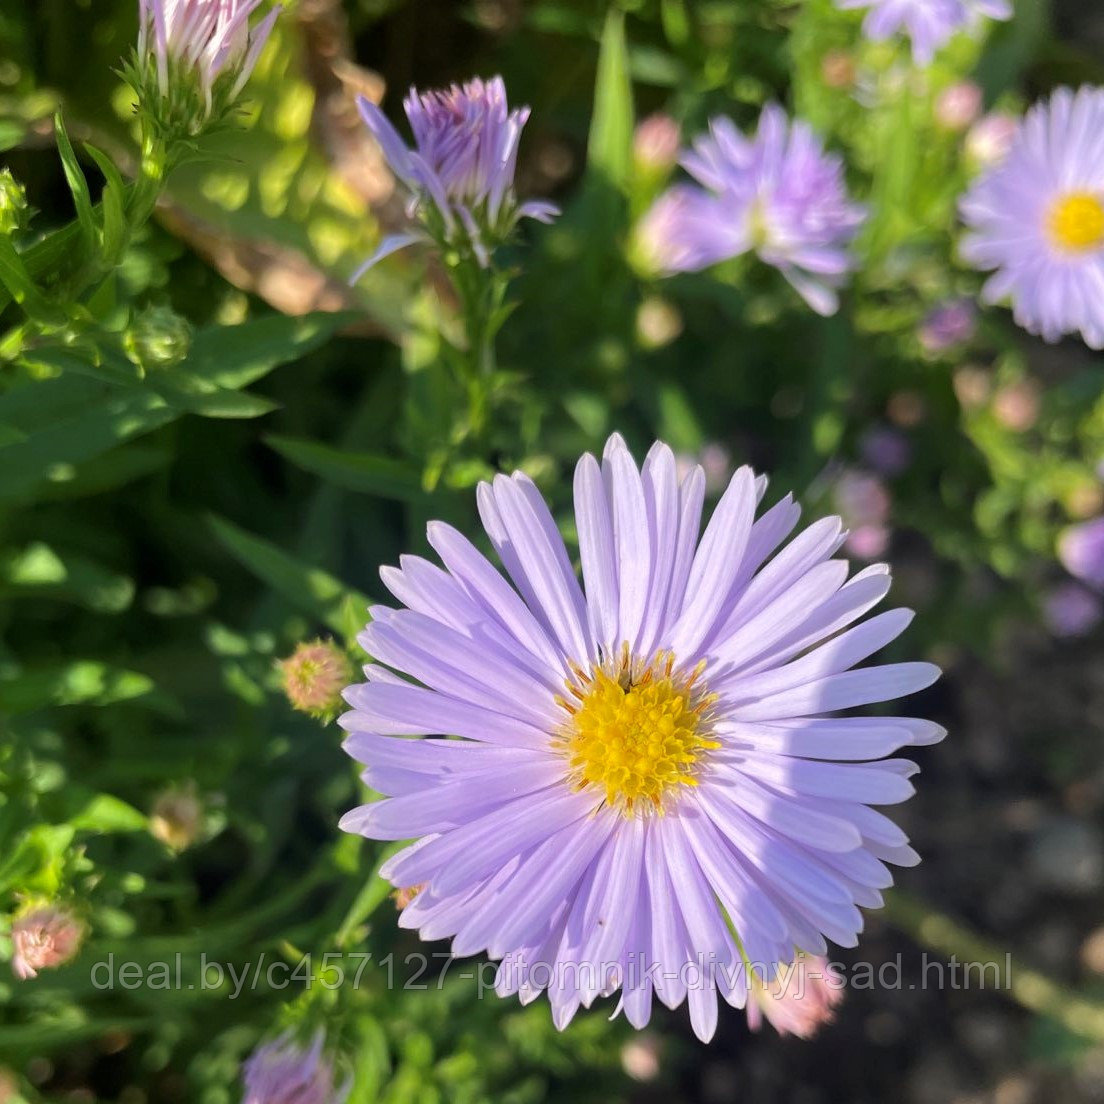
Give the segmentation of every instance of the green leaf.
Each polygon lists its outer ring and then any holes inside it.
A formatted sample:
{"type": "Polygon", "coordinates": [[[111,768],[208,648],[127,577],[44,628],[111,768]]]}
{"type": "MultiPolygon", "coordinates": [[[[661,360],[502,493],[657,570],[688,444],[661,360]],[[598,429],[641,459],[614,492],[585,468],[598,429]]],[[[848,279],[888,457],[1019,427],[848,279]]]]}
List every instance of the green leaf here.
{"type": "Polygon", "coordinates": [[[619,188],[626,186],[631,171],[634,117],[632,91],[624,26],[624,13],[612,6],[606,19],[600,43],[594,111],[589,134],[587,156],[588,172],[619,188]]]}
{"type": "Polygon", "coordinates": [[[420,502],[427,498],[418,470],[412,465],[396,460],[364,453],[348,453],[314,441],[271,434],[264,439],[267,444],[297,466],[349,490],[407,502],[420,502]]]}
{"type": "Polygon", "coordinates": [[[27,669],[12,670],[0,675],[0,709],[8,713],[26,713],[50,706],[63,706],[85,704],[104,706],[145,696],[153,691],[154,685],[149,677],[141,673],[113,667],[98,661],[76,661],[27,669]]]}
{"type": "Polygon", "coordinates": [[[159,369],[147,378],[147,385],[159,393],[172,405],[190,413],[212,418],[252,418],[266,414],[277,408],[277,404],[268,399],[245,392],[230,389],[190,372],[178,369],[159,369]]]}
{"type": "Polygon", "coordinates": [[[69,819],[68,824],[75,829],[103,833],[141,831],[148,827],[148,818],[134,807],[118,798],[106,793],[101,793],[93,796],[79,813],[69,819]]]}
{"type": "Polygon", "coordinates": [[[0,593],[6,597],[25,596],[49,598],[73,602],[99,612],[120,612],[128,608],[133,598],[134,584],[129,578],[109,571],[94,561],[78,554],[57,550],[42,542],[34,542],[21,548],[9,550],[0,555],[0,593]]]}
{"type": "Polygon", "coordinates": [[[335,633],[344,635],[348,628],[347,606],[350,600],[364,612],[370,603],[369,599],[320,569],[303,564],[269,541],[248,532],[224,519],[212,515],[210,522],[215,536],[228,552],[245,567],[282,596],[293,606],[311,616],[335,633]]]}
{"type": "Polygon", "coordinates": [[[93,159],[107,181],[101,199],[103,230],[103,249],[106,259],[110,262],[117,260],[127,242],[128,230],[125,212],[127,190],[119,171],[107,155],[89,143],[85,143],[84,147],[88,155],[93,159]]]}
{"type": "Polygon", "coordinates": [[[91,253],[96,248],[97,228],[86,178],[79,164],[65,129],[61,113],[55,115],[55,135],[66,179],[73,198],[81,233],[87,252],[91,253]]]}
{"type": "MultiPolygon", "coordinates": [[[[36,285],[21,256],[16,250],[9,236],[0,233],[0,282],[7,290],[11,298],[22,307],[28,316],[34,319],[46,321],[60,320],[59,313],[49,302],[36,285]]],[[[6,303],[0,298],[0,311],[6,303]]]]}
{"type": "Polygon", "coordinates": [[[272,314],[231,327],[215,326],[202,329],[195,336],[184,365],[190,373],[225,388],[236,389],[247,386],[281,364],[297,359],[321,345],[335,333],[359,317],[351,312],[335,313],[318,312],[298,317],[272,314]]]}
{"type": "Polygon", "coordinates": [[[78,473],[77,466],[136,436],[149,432],[173,420],[178,414],[160,395],[145,391],[135,393],[102,397],[89,403],[78,412],[62,420],[53,422],[19,442],[0,448],[0,499],[22,500],[33,496],[39,489],[74,479],[78,473]]]}

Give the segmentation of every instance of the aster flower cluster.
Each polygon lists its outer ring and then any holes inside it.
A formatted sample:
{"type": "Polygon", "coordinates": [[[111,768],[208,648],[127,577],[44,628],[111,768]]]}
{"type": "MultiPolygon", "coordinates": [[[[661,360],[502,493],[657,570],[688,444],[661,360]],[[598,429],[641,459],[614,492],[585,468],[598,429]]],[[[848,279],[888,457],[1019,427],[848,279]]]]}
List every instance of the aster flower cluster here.
{"type": "Polygon", "coordinates": [[[836,0],[837,6],[843,9],[870,9],[863,23],[864,34],[872,40],[883,40],[900,33],[906,34],[911,41],[914,60],[919,65],[929,65],[937,52],[958,32],[973,30],[982,19],[1007,20],[1013,15],[1010,0],[836,0]]]}
{"type": "Polygon", "coordinates": [[[422,93],[412,88],[403,105],[414,137],[414,148],[410,150],[380,108],[363,96],[358,98],[359,111],[395,175],[409,191],[408,215],[417,226],[385,239],[353,277],[354,281],[381,258],[422,239],[444,247],[472,251],[482,266],[488,266],[494,248],[505,240],[522,217],[548,222],[557,214],[555,206],[543,200],[519,202],[514,191],[514,178],[520,135],[529,115],[529,107],[509,109],[503,80],[497,77],[422,93]]]}
{"type": "Polygon", "coordinates": [[[688,1001],[694,1031],[708,1040],[717,1022],[718,996],[738,1008],[799,951],[823,955],[828,939],[852,947],[863,924],[859,907],[877,907],[892,879],[887,865],[918,862],[901,829],[873,807],[907,799],[916,765],[891,755],[902,746],[933,744],[945,734],[938,725],[911,717],[849,717],[841,711],[919,691],[939,675],[929,663],[893,663],[853,669],[900,634],[913,616],[900,608],[861,621],[889,590],[889,570],[878,564],[848,578],[848,564],[834,557],[845,536],[839,518],[819,520],[786,544],[801,512],[789,495],[755,519],[767,482],[745,467],[736,472],[699,540],[706,475],[697,466],[679,480],[673,451],[657,442],[640,468],[615,434],[600,461],[586,454],[575,469],[575,512],[583,579],[578,581],[550,511],[533,483],[520,473],[479,486],[481,520],[510,581],[456,529],[435,521],[427,533],[443,567],[413,556],[380,573],[400,607],[376,607],[359,641],[374,660],[347,694],[347,751],[365,766],[364,781],[386,797],[348,812],[341,826],[375,840],[415,840],[387,861],[380,872],[397,887],[419,886],[399,920],[428,939],[451,938],[454,955],[486,953],[500,961],[495,990],[528,1002],[547,992],[558,1027],[600,997],[620,992],[618,1007],[636,1028],[648,1023],[654,996],[671,1008],[688,1001]]]}
{"type": "Polygon", "coordinates": [[[281,9],[275,7],[252,29],[249,18],[259,7],[262,0],[140,0],[139,31],[136,54],[124,73],[139,99],[139,110],[161,135],[171,139],[192,138],[225,120],[253,70],[281,9]]]}
{"type": "Polygon", "coordinates": [[[854,263],[849,247],[865,217],[863,208],[848,199],[840,157],[825,152],[819,138],[805,122],[788,120],[781,108],[771,104],[763,110],[755,137],[746,137],[726,117],[712,120],[708,134],[698,137],[681,162],[698,184],[677,184],[660,197],[641,223],[639,238],[644,262],[667,274],[700,270],[752,251],[779,270],[813,309],[826,316],[838,309],[838,293],[854,263]]]}

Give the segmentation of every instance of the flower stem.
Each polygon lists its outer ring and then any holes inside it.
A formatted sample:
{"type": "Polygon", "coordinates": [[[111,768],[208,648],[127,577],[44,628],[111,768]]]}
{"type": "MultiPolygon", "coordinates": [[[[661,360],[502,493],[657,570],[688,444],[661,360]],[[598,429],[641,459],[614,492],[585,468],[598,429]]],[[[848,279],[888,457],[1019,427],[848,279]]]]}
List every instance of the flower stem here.
{"type": "MultiPolygon", "coordinates": [[[[1097,1041],[1104,1041],[1104,1003],[1084,998],[1041,972],[1019,964],[1007,949],[989,941],[960,922],[933,909],[920,899],[897,890],[885,896],[885,915],[889,922],[921,945],[941,954],[951,956],[963,962],[998,965],[998,986],[1001,982],[1013,1000],[1026,1009],[1054,1019],[1073,1034],[1097,1041]],[[1002,978],[999,967],[1003,962],[1009,965],[1002,978]]],[[[986,980],[982,969],[981,980],[986,980]]]]}

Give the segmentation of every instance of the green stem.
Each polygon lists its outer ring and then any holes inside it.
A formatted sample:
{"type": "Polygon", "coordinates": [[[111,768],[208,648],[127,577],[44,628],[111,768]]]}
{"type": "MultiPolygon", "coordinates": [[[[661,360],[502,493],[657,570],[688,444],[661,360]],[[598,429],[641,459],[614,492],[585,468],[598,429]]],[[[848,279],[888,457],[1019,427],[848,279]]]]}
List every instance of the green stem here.
{"type": "Polygon", "coordinates": [[[1011,998],[1026,1009],[1054,1019],[1072,1033],[1099,1042],[1104,1040],[1104,1004],[1081,996],[1071,989],[1056,982],[1042,972],[1023,966],[1004,948],[986,939],[963,924],[931,908],[920,899],[898,890],[886,895],[885,914],[889,922],[921,945],[941,954],[953,956],[964,962],[1010,964],[1004,979],[1011,998]]]}
{"type": "Polygon", "coordinates": [[[486,422],[489,390],[496,372],[496,362],[494,338],[498,327],[497,318],[505,297],[507,282],[506,276],[491,265],[482,267],[473,255],[460,257],[452,269],[453,283],[458,295],[465,336],[464,365],[464,383],[468,389],[471,432],[476,437],[480,437],[486,422]]]}

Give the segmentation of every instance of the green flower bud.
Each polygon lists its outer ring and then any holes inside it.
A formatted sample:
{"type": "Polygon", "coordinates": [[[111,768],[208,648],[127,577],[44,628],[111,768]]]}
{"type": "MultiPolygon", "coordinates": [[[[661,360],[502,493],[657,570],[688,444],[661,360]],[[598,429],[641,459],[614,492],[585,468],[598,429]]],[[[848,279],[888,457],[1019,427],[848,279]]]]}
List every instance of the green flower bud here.
{"type": "Polygon", "coordinates": [[[192,328],[189,322],[170,308],[163,306],[153,306],[136,315],[124,337],[124,347],[130,360],[144,372],[158,368],[170,367],[183,361],[191,346],[192,328]]]}
{"type": "Polygon", "coordinates": [[[9,235],[25,226],[29,215],[29,209],[24,188],[14,177],[8,168],[0,169],[0,233],[9,235]]]}

